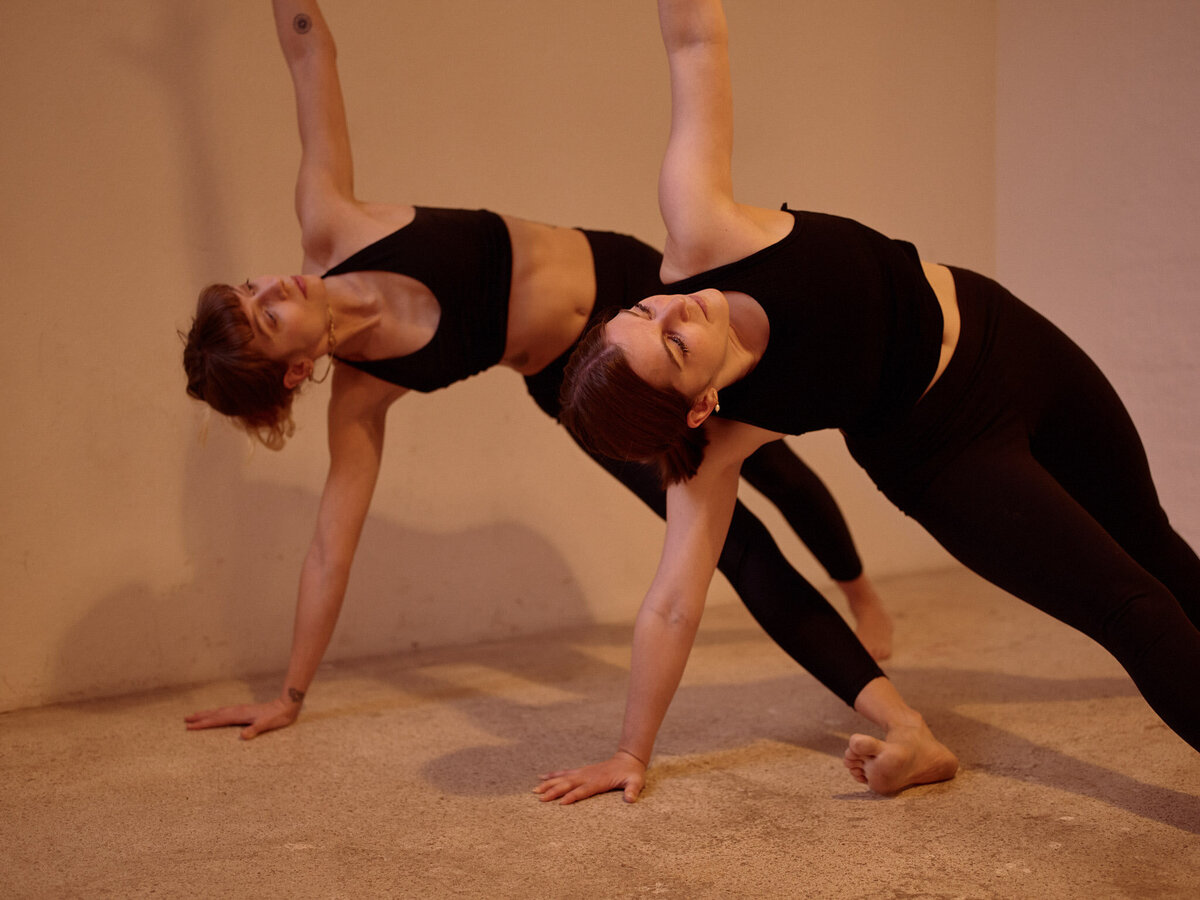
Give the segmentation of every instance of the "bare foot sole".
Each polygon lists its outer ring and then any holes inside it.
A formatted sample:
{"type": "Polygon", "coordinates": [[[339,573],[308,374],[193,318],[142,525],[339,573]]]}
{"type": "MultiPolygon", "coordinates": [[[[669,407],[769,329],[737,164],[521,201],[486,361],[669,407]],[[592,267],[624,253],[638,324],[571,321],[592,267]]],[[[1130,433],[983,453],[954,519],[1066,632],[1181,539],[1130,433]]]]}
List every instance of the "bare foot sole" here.
{"type": "Polygon", "coordinates": [[[958,760],[950,750],[934,738],[927,726],[923,724],[899,726],[889,731],[885,741],[863,734],[852,734],[844,758],[844,764],[855,779],[881,794],[892,794],[914,785],[932,783],[953,778],[958,768],[958,760]]]}

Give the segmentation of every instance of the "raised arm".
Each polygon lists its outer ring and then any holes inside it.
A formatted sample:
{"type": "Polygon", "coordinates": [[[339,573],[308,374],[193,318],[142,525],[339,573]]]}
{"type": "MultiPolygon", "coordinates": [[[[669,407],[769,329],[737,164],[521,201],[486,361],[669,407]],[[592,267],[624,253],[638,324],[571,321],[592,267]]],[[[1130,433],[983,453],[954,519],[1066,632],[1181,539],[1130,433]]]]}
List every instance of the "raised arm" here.
{"type": "Polygon", "coordinates": [[[277,35],[293,82],[302,153],[295,191],[295,209],[301,225],[306,254],[320,259],[328,255],[332,229],[337,228],[336,213],[341,203],[353,200],[353,166],[343,98],[337,68],[337,53],[333,37],[315,0],[272,0],[277,35]]]}
{"type": "Polygon", "coordinates": [[[242,739],[292,724],[299,714],[302,703],[332,636],[341,609],[353,559],[380,469],[387,409],[404,390],[382,384],[361,372],[339,370],[335,375],[329,412],[330,467],[320,504],[316,529],[302,568],[288,671],[279,696],[267,702],[231,706],[199,712],[185,718],[189,730],[243,724],[242,739]]]}
{"type": "Polygon", "coordinates": [[[670,71],[671,113],[669,138],[659,175],[659,206],[667,231],[662,268],[663,280],[671,282],[749,255],[777,239],[791,220],[775,212],[744,206],[735,201],[732,182],[733,103],[726,18],[720,0],[658,0],[659,20],[670,71]]]}
{"type": "Polygon", "coordinates": [[[669,139],[659,174],[659,207],[668,232],[664,269],[669,261],[688,271],[707,268],[707,261],[691,262],[715,239],[709,235],[723,217],[732,214],[734,204],[732,187],[733,103],[728,58],[728,36],[724,12],[720,0],[658,0],[659,20],[670,71],[671,113],[669,139]]]}
{"type": "Polygon", "coordinates": [[[634,630],[630,680],[624,722],[617,751],[607,762],[547,774],[535,790],[544,801],[558,799],[563,803],[571,803],[608,790],[623,789],[626,802],[635,802],[645,782],[645,773],[660,725],[680,682],[702,615],[705,599],[729,526],[736,500],[740,464],[711,464],[708,458],[692,480],[672,486],[667,493],[667,531],[657,573],[639,611],[634,630]]]}

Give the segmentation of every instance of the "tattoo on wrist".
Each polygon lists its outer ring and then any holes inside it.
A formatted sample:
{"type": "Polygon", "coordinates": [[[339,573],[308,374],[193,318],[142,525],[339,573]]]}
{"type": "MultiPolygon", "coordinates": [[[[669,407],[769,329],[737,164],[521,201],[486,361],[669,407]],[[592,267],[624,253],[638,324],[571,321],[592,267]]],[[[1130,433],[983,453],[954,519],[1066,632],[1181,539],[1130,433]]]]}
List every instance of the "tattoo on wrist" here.
{"type": "Polygon", "coordinates": [[[297,703],[302,703],[305,697],[305,692],[289,687],[288,690],[288,695],[291,701],[297,703]]]}
{"type": "MultiPolygon", "coordinates": [[[[305,34],[311,30],[312,24],[311,16],[303,13],[298,13],[293,20],[293,26],[295,31],[299,34],[305,34]]],[[[301,692],[301,697],[304,695],[301,692]]]]}

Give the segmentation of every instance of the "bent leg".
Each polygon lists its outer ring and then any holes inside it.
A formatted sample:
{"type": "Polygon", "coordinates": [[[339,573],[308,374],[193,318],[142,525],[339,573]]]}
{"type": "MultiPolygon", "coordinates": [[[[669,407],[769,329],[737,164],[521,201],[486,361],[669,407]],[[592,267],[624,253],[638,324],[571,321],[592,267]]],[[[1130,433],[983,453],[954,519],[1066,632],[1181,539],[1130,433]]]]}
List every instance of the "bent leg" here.
{"type": "MultiPolygon", "coordinates": [[[[739,501],[736,506],[718,565],[754,618],[785,652],[850,706],[868,683],[883,673],[840,615],[819,592],[788,562],[764,525],[739,501]]],[[[592,457],[659,515],[665,518],[665,495],[655,470],[646,465],[592,457]]]]}
{"type": "Polygon", "coordinates": [[[793,530],[834,581],[852,582],[862,574],[863,568],[847,524],[835,499],[818,475],[798,457],[782,438],[764,445],[744,461],[741,472],[743,478],[779,509],[793,530]]]}
{"type": "Polygon", "coordinates": [[[884,740],[860,734],[852,735],[842,761],[854,778],[880,793],[893,793],[909,786],[936,782],[953,778],[958,768],[958,760],[951,751],[934,738],[922,716],[905,704],[892,683],[885,678],[879,678],[867,685],[853,704],[858,712],[885,729],[886,735],[884,740]]]}
{"type": "Polygon", "coordinates": [[[876,661],[886,659],[892,654],[893,625],[871,580],[865,573],[847,524],[833,496],[818,475],[799,458],[782,438],[763,446],[743,462],[741,476],[780,510],[796,534],[839,587],[846,599],[856,624],[856,634],[876,661]]]}

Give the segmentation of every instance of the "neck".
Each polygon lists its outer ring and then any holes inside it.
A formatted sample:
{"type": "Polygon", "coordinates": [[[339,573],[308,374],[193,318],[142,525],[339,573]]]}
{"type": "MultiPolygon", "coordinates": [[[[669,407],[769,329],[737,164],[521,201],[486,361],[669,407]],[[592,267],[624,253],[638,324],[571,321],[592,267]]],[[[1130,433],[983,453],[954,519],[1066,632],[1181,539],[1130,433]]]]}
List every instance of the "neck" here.
{"type": "Polygon", "coordinates": [[[761,305],[749,295],[738,292],[725,292],[729,313],[729,354],[722,373],[723,387],[736,382],[751,372],[764,354],[769,340],[770,330],[769,321],[761,305]]]}
{"type": "Polygon", "coordinates": [[[355,277],[355,272],[324,279],[327,309],[330,319],[329,350],[331,354],[345,355],[353,353],[364,341],[366,336],[379,320],[379,299],[373,292],[365,289],[361,281],[355,277]]]}

